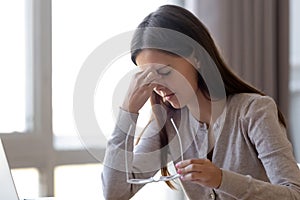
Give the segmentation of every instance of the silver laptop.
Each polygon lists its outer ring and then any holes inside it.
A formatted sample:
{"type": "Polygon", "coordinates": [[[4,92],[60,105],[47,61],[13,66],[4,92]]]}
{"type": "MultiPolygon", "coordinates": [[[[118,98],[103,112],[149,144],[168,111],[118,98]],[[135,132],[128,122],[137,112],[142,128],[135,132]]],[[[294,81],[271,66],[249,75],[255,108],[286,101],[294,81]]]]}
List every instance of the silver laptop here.
{"type": "MultiPolygon", "coordinates": [[[[6,156],[1,139],[0,140],[0,200],[27,200],[25,199],[20,199],[17,193],[17,192],[13,179],[8,163],[6,156]]],[[[50,197],[48,198],[43,198],[29,199],[32,200],[53,200],[55,199],[50,197]]]]}

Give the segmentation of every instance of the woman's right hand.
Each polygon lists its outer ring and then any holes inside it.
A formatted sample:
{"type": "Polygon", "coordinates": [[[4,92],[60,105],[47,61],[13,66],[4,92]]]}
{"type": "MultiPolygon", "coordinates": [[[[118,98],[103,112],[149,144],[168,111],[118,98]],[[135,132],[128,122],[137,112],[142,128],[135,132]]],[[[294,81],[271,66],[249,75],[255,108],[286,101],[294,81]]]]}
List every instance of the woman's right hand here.
{"type": "Polygon", "coordinates": [[[122,109],[132,113],[138,113],[139,111],[144,105],[149,98],[153,90],[157,85],[157,80],[162,77],[159,75],[154,67],[149,66],[146,69],[135,74],[132,79],[122,106],[122,109]]]}

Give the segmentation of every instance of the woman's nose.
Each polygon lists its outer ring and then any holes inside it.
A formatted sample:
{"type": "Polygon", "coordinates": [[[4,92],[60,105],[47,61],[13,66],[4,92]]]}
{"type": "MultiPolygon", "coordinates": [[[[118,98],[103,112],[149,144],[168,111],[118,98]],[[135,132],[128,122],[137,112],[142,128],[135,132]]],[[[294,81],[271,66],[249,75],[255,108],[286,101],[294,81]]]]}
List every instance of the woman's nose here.
{"type": "Polygon", "coordinates": [[[165,90],[165,86],[158,84],[154,89],[157,91],[161,91],[165,90]]]}

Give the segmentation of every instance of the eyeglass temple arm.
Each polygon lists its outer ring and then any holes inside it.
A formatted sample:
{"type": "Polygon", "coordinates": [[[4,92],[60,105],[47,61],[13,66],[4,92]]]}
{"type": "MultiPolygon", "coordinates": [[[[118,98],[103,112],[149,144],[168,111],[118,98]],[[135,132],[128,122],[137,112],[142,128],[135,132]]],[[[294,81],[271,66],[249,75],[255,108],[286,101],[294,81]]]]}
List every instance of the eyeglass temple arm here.
{"type": "Polygon", "coordinates": [[[132,126],[132,124],[131,124],[127,133],[125,141],[125,164],[126,176],[126,180],[129,180],[129,176],[128,172],[129,174],[128,159],[128,154],[127,156],[128,152],[128,139],[131,132],[132,126]]]}
{"type": "MultiPolygon", "coordinates": [[[[131,132],[132,126],[131,124],[130,126],[128,132],[126,136],[125,143],[125,165],[126,175],[126,179],[129,180],[129,175],[128,158],[128,139],[131,132]]],[[[181,161],[183,161],[183,152],[181,136],[180,135],[177,127],[176,126],[174,121],[172,117],[171,119],[170,119],[173,126],[178,137],[179,144],[180,148],[180,151],[181,161]]]]}

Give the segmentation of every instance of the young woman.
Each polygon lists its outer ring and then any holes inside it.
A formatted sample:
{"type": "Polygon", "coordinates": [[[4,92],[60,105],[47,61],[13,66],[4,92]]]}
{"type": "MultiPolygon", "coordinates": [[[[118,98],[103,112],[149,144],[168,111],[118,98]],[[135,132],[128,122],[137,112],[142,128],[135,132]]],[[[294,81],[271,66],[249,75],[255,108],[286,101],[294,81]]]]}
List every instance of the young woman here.
{"type": "Polygon", "coordinates": [[[132,40],[131,54],[133,62],[140,68],[140,72],[135,74],[125,100],[120,109],[116,127],[108,143],[102,176],[104,195],[106,199],[130,199],[143,185],[156,179],[151,178],[160,168],[163,175],[160,179],[166,181],[169,186],[173,188],[180,187],[176,183],[180,183],[189,199],[271,199],[275,200],[294,199],[300,199],[300,172],[294,157],[292,147],[286,136],[286,124],[283,116],[272,99],[234,75],[223,61],[209,33],[202,23],[192,14],[183,8],[171,5],[164,5],[146,17],[138,27],[132,40]],[[149,98],[152,105],[153,116],[135,145],[133,137],[139,112],[149,98]],[[166,166],[170,160],[175,164],[178,179],[174,183],[166,166]]]}

